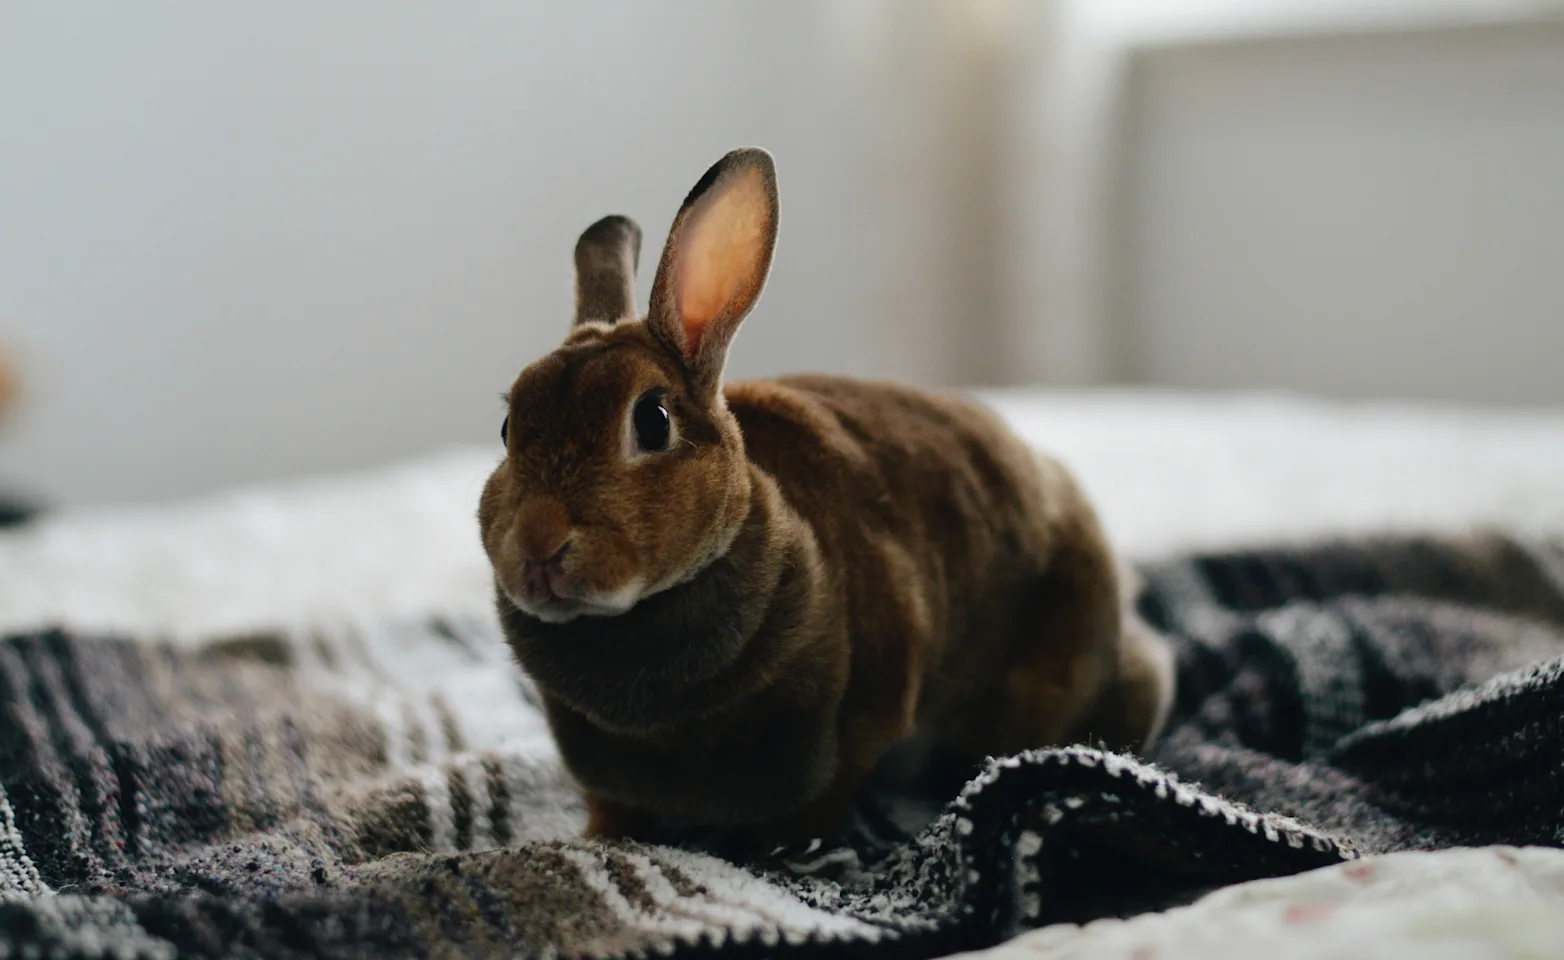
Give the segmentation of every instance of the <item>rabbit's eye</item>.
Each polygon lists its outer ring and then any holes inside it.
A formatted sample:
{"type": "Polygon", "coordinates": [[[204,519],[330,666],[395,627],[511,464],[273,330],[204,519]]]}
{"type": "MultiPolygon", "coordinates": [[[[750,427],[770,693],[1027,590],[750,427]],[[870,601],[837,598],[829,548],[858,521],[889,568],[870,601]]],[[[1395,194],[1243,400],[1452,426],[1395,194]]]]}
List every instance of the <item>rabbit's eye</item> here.
{"type": "Polygon", "coordinates": [[[638,400],[632,412],[632,421],[637,447],[643,452],[660,452],[667,449],[670,437],[671,427],[670,416],[657,394],[650,394],[638,400]]]}
{"type": "Polygon", "coordinates": [[[500,433],[502,444],[508,445],[508,414],[502,422],[500,433]]]}

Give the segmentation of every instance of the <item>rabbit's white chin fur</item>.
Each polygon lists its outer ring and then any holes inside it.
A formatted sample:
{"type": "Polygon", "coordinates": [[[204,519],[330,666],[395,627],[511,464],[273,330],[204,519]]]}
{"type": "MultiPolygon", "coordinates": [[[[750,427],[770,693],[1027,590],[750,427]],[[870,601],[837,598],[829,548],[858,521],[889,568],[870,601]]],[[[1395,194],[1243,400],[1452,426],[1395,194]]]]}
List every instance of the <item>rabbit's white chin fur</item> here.
{"type": "Polygon", "coordinates": [[[613,592],[580,598],[554,598],[542,601],[521,594],[508,588],[504,590],[507,599],[520,610],[545,623],[564,623],[582,616],[618,616],[630,610],[644,595],[644,583],[641,578],[635,578],[613,592]]]}

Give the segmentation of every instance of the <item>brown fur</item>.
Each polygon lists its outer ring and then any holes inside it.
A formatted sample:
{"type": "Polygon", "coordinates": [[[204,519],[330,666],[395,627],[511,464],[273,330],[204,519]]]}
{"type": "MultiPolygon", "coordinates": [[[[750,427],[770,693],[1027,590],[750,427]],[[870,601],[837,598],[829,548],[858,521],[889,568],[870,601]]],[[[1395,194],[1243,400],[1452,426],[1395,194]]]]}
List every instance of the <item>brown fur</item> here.
{"type": "MultiPolygon", "coordinates": [[[[763,285],[776,233],[776,188],[769,156],[750,149],[724,157],[697,185],[674,222],[645,321],[594,322],[634,278],[598,270],[579,283],[577,325],[562,348],[524,369],[509,394],[508,452],[483,491],[479,516],[508,642],[539,688],[562,756],[587,793],[590,836],[645,836],[659,824],[759,827],[766,842],[785,843],[838,832],[865,777],[892,744],[918,732],[973,759],[1088,738],[1135,750],[1157,732],[1170,694],[1170,665],[1161,641],[1127,620],[1114,559],[1089,502],[1060,464],[1039,456],[975,402],[896,386],[821,376],[720,385],[725,350],[763,285]],[[650,391],[661,397],[678,433],[668,451],[638,455],[628,448],[629,410],[650,391]],[[586,609],[540,595],[541,581],[598,604],[586,609]]],[[[632,230],[598,228],[589,263],[623,263],[632,230]]]]}

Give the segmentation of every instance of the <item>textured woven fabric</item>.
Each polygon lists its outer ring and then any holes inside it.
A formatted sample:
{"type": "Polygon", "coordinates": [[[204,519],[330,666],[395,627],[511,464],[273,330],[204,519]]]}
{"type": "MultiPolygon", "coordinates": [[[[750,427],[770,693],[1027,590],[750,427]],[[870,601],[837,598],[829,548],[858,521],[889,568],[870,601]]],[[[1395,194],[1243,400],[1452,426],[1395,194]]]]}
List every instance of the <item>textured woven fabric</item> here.
{"type": "Polygon", "coordinates": [[[785,875],[765,875],[692,850],[575,840],[583,814],[549,740],[528,682],[513,669],[492,622],[442,618],[396,623],[348,623],[217,641],[194,650],[142,638],[85,637],[55,630],[7,638],[0,654],[0,953],[147,956],[571,955],[649,952],[682,956],[927,956],[989,944],[1033,925],[1158,909],[1235,882],[1302,871],[1374,852],[1489,843],[1564,844],[1564,545],[1485,536],[1466,539],[1400,538],[1185,558],[1144,566],[1140,613],[1176,645],[1180,686],[1169,731],[1146,763],[1081,746],[992,760],[952,798],[882,790],[865,798],[848,844],[812,852],[785,875]]]}

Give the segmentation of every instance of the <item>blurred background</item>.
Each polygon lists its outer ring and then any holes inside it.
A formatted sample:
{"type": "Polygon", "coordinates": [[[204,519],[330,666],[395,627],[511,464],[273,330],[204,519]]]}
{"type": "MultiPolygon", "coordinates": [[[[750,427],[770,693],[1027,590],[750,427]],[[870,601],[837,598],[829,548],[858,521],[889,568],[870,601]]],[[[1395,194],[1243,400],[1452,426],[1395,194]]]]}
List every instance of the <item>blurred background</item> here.
{"type": "Polygon", "coordinates": [[[642,297],[675,206],[709,163],[735,145],[763,144],[779,161],[783,227],[769,290],[734,347],[732,376],[820,370],[943,385],[1090,388],[1127,384],[1491,405],[1564,406],[1564,2],[1492,0],[669,0],[205,3],[198,0],[0,0],[0,360],[21,387],[0,428],[0,482],[59,504],[171,499],[241,483],[376,465],[456,443],[496,443],[503,391],[518,370],[562,339],[571,306],[570,250],[581,228],[606,212],[628,213],[644,226],[642,297]]]}

